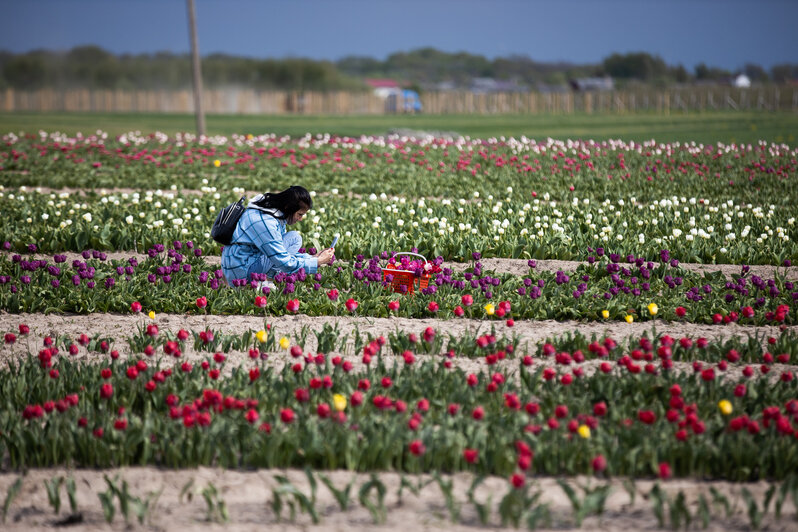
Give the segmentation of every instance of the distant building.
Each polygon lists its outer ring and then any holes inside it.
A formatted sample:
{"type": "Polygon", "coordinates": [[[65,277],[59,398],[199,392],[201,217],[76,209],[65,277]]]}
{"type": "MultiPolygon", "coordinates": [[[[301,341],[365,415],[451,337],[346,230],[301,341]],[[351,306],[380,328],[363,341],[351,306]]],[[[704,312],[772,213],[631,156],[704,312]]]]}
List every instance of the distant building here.
{"type": "Polygon", "coordinates": [[[735,77],[732,81],[732,86],[739,88],[751,88],[751,80],[747,75],[743,74],[739,74],[739,75],[735,77]]]}
{"type": "Polygon", "coordinates": [[[482,77],[478,78],[472,78],[469,90],[474,93],[516,92],[527,92],[528,88],[519,84],[514,80],[497,80],[493,78],[482,77]]]}
{"type": "Polygon", "coordinates": [[[400,88],[397,81],[390,79],[365,79],[365,83],[373,89],[374,94],[382,98],[386,98],[400,88]]]}
{"type": "Polygon", "coordinates": [[[385,100],[385,111],[391,113],[401,112],[408,113],[416,113],[421,112],[422,106],[419,94],[415,91],[407,89],[402,89],[397,81],[389,79],[366,79],[365,82],[372,88],[375,95],[385,100]]]}
{"type": "Polygon", "coordinates": [[[553,84],[549,84],[540,82],[536,84],[536,88],[537,92],[544,94],[555,93],[565,93],[570,91],[569,87],[565,85],[553,84]]]}
{"type": "Polygon", "coordinates": [[[614,89],[614,83],[612,78],[608,76],[603,77],[599,77],[581,78],[573,79],[569,82],[573,90],[582,92],[587,91],[610,91],[614,89]]]}

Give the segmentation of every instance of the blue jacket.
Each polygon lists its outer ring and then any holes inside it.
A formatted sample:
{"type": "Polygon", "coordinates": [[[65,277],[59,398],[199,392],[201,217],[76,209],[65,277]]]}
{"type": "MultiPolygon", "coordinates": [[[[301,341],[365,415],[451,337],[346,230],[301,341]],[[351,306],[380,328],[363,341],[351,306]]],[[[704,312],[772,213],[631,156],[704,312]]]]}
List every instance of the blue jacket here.
{"type": "Polygon", "coordinates": [[[286,232],[286,222],[275,217],[281,215],[281,211],[255,208],[248,208],[243,212],[234,232],[231,245],[223,247],[221,263],[223,274],[229,283],[234,279],[247,279],[251,267],[265,256],[273,266],[265,273],[272,278],[276,272],[294,273],[303,267],[308,274],[316,273],[318,268],[318,259],[304,253],[292,255],[285,248],[283,238],[286,232]]]}

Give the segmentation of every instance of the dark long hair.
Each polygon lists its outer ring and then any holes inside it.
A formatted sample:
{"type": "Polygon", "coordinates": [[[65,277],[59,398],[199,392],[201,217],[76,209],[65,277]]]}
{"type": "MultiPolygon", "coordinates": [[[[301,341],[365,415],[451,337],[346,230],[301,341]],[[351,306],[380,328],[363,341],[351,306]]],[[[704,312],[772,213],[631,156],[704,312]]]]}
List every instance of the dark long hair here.
{"type": "Polygon", "coordinates": [[[296,212],[304,208],[312,209],[312,199],[309,192],[303,186],[292,186],[287,189],[278,193],[265,193],[262,198],[254,202],[259,207],[277,209],[284,215],[276,217],[282,220],[290,220],[296,212]]]}

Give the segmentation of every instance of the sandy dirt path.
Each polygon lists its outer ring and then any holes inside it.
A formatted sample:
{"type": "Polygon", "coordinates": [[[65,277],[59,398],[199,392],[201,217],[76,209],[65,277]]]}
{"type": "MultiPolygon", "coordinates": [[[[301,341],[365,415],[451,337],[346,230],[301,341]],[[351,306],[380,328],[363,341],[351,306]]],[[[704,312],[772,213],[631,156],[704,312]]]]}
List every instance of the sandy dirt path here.
{"type": "MultiPolygon", "coordinates": [[[[567,332],[579,331],[589,339],[594,335],[599,339],[609,336],[622,345],[629,336],[638,337],[647,332],[651,338],[656,333],[666,333],[677,339],[686,336],[693,339],[702,337],[712,340],[757,336],[763,344],[769,336],[777,337],[780,331],[776,326],[763,327],[743,326],[734,323],[722,326],[659,322],[650,323],[591,323],[520,320],[510,329],[502,321],[495,322],[497,337],[517,335],[520,346],[515,358],[508,358],[488,368],[484,358],[455,357],[451,361],[453,366],[469,373],[477,373],[486,369],[493,371],[508,370],[518,378],[519,357],[524,354],[535,354],[540,342],[558,337],[567,332]]],[[[346,348],[326,353],[330,357],[339,355],[353,363],[355,372],[363,369],[360,353],[354,351],[353,340],[356,329],[361,336],[387,337],[398,330],[404,334],[415,333],[420,338],[426,327],[432,327],[440,334],[459,336],[466,333],[477,335],[490,332],[490,323],[482,320],[457,319],[451,320],[394,318],[312,317],[300,315],[269,319],[275,339],[286,335],[292,342],[305,326],[310,329],[303,352],[316,353],[317,342],[313,332],[322,329],[326,323],[339,329],[339,338],[348,337],[346,348]]],[[[125,340],[152,321],[141,315],[98,314],[86,315],[0,314],[0,331],[16,331],[20,323],[28,324],[31,331],[28,337],[20,337],[14,345],[0,347],[0,365],[23,358],[30,352],[35,355],[40,348],[44,336],[66,335],[76,340],[81,335],[109,337],[117,341],[110,347],[119,351],[123,357],[132,354],[125,340]]],[[[256,331],[264,327],[263,318],[247,316],[196,316],[161,314],[155,320],[163,334],[168,330],[175,333],[182,328],[192,332],[210,328],[217,334],[241,334],[249,330],[256,331]]],[[[296,362],[284,350],[269,353],[268,363],[278,368],[296,362]]],[[[226,367],[228,372],[235,366],[251,363],[248,352],[230,351],[226,367]]],[[[196,363],[209,356],[208,351],[195,351],[189,344],[180,359],[196,363]]],[[[89,362],[102,362],[107,356],[80,349],[79,353],[71,359],[89,362]]],[[[766,378],[776,381],[783,371],[796,371],[796,365],[773,364],[766,378]]],[[[745,364],[731,364],[721,378],[741,380],[745,364]]],[[[557,366],[553,358],[534,360],[535,367],[556,367],[560,373],[570,371],[573,367],[557,366]]],[[[382,355],[386,365],[401,364],[402,358],[391,354],[386,346],[382,355]]],[[[580,364],[587,376],[598,371],[599,359],[580,364]]],[[[418,362],[430,361],[443,362],[444,354],[425,355],[417,354],[418,362]]],[[[675,362],[675,371],[693,372],[692,363],[675,362]]],[[[165,356],[159,349],[154,358],[165,356]]],[[[786,329],[798,332],[798,325],[786,329]]],[[[175,361],[170,359],[163,362],[169,366],[175,361]]],[[[616,367],[613,372],[620,375],[622,370],[616,367]]]]}
{"type": "MultiPolygon", "coordinates": [[[[442,477],[453,482],[453,496],[460,509],[459,518],[453,524],[440,488],[434,481],[422,488],[417,496],[405,489],[400,502],[398,494],[402,476],[396,473],[380,473],[378,477],[385,487],[386,521],[376,525],[371,515],[358,501],[357,492],[370,475],[341,471],[325,472],[336,488],[341,489],[354,479],[348,511],[341,510],[327,487],[318,480],[316,506],[321,523],[313,525],[308,514],[298,513],[295,522],[288,522],[289,514],[285,505],[282,513],[283,521],[279,522],[271,505],[273,489],[279,485],[274,475],[283,475],[303,493],[310,496],[310,485],[303,471],[279,470],[238,471],[209,468],[173,471],[151,468],[123,468],[105,471],[48,469],[30,470],[24,479],[20,493],[10,506],[4,530],[29,532],[53,529],[71,513],[62,487],[62,507],[58,517],[48,502],[43,482],[58,476],[72,475],[75,480],[80,522],[70,528],[89,531],[112,530],[153,530],[157,531],[222,530],[346,531],[469,530],[486,529],[480,523],[474,505],[468,501],[466,494],[474,475],[463,473],[442,477]],[[104,519],[101,504],[97,494],[108,490],[104,474],[127,481],[131,495],[141,497],[156,491],[162,491],[143,526],[131,514],[129,527],[118,510],[111,526],[104,519]],[[199,492],[213,484],[228,510],[230,521],[224,525],[207,521],[207,504],[199,492]],[[190,483],[191,501],[180,492],[190,483]]],[[[765,482],[742,484],[688,480],[662,481],[661,487],[673,498],[681,491],[685,495],[689,510],[695,517],[700,493],[711,502],[710,487],[726,495],[732,504],[733,514],[727,518],[719,506],[711,507],[710,531],[747,530],[750,524],[741,495],[743,485],[761,503],[769,484],[765,482]]],[[[604,515],[587,517],[581,530],[627,531],[659,529],[653,509],[653,501],[645,496],[654,485],[654,480],[638,480],[635,484],[636,496],[633,504],[621,479],[613,479],[604,515]]],[[[575,529],[574,513],[563,491],[552,477],[529,477],[530,493],[541,491],[540,503],[550,505],[554,530],[575,529]]],[[[493,496],[488,524],[490,529],[515,530],[501,527],[498,504],[510,488],[507,479],[489,476],[475,492],[476,501],[483,503],[493,496]]],[[[795,509],[790,500],[783,505],[781,519],[775,521],[772,510],[763,522],[763,529],[774,531],[796,530],[795,509]]],[[[13,473],[0,474],[0,493],[5,493],[20,475],[13,473]]],[[[596,479],[579,478],[570,480],[571,485],[604,483],[596,479]]],[[[429,475],[408,477],[413,484],[432,480],[429,475]]]]}
{"type": "MultiPolygon", "coordinates": [[[[536,267],[530,271],[527,259],[487,258],[480,261],[483,266],[483,271],[493,271],[497,274],[509,273],[515,275],[532,275],[536,272],[574,271],[579,266],[588,263],[584,261],[545,260],[536,260],[536,267]]],[[[680,263],[679,267],[691,272],[704,273],[722,272],[726,277],[741,273],[741,265],[723,264],[680,263]]],[[[798,280],[798,266],[787,267],[768,265],[751,265],[749,275],[756,275],[766,279],[773,278],[777,274],[784,275],[786,279],[798,280]]],[[[126,260],[134,256],[140,264],[149,257],[145,253],[137,253],[133,251],[113,251],[105,252],[107,261],[118,260],[126,260]]],[[[474,263],[444,262],[443,266],[459,272],[471,267],[474,263]]],[[[219,266],[222,258],[217,255],[205,255],[204,260],[210,266],[219,266]]],[[[52,260],[53,254],[25,254],[26,259],[52,260]]],[[[62,252],[67,258],[66,264],[70,264],[75,259],[84,260],[80,253],[72,252],[62,252]]],[[[13,253],[1,250],[0,253],[10,257],[13,253]]],[[[674,275],[678,275],[678,268],[673,270],[674,275]]],[[[189,253],[188,249],[183,252],[189,253]]]]}

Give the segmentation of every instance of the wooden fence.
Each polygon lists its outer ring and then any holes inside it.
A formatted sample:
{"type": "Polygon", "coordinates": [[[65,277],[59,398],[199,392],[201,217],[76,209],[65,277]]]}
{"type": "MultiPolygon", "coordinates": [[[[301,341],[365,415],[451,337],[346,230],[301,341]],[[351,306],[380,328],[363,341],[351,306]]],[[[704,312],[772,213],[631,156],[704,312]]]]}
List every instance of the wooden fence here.
{"type": "MultiPolygon", "coordinates": [[[[662,113],[713,110],[754,110],[798,112],[798,88],[791,86],[769,86],[760,88],[703,87],[678,89],[593,92],[509,93],[477,93],[462,91],[426,92],[421,96],[424,114],[521,114],[624,113],[643,111],[662,113]]],[[[387,114],[404,108],[402,100],[387,105],[385,100],[366,92],[292,92],[229,89],[225,90],[206,90],[204,94],[204,109],[209,114],[317,114],[340,115],[387,114]]],[[[193,113],[193,98],[190,90],[161,91],[55,90],[20,91],[8,89],[0,92],[0,111],[67,112],[106,112],[193,113]]]]}

